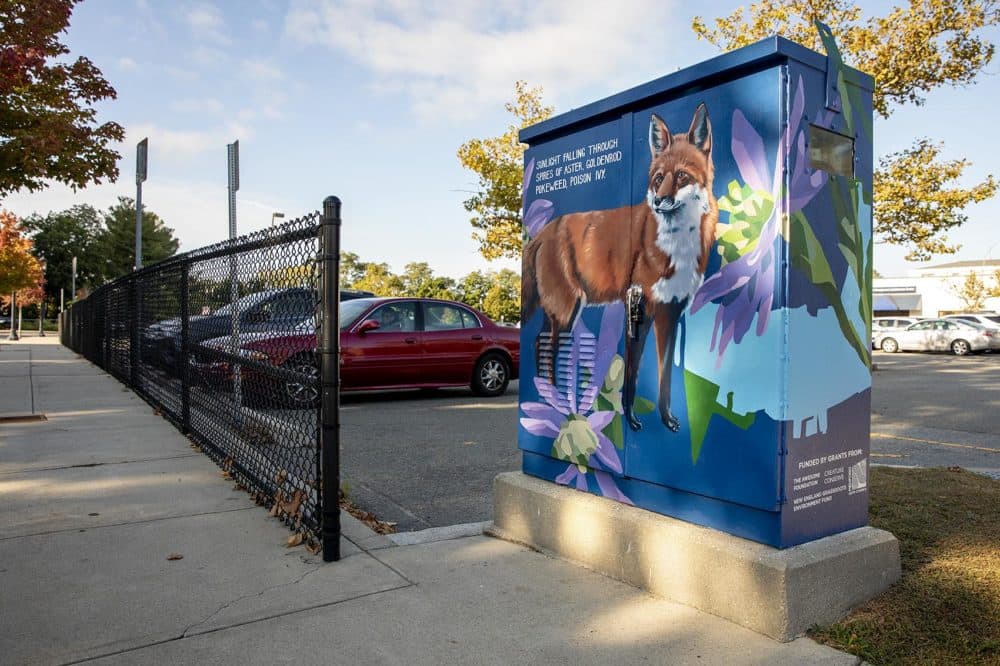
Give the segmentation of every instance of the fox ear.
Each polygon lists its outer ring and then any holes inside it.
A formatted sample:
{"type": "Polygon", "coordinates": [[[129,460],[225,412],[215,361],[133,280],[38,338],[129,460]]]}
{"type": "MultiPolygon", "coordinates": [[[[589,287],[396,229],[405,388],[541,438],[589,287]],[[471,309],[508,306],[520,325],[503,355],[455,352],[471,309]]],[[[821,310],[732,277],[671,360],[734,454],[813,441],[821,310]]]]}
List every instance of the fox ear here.
{"type": "Polygon", "coordinates": [[[670,132],[665,122],[659,116],[654,113],[651,117],[649,129],[649,139],[650,149],[653,157],[656,157],[669,147],[672,141],[670,132]]]}
{"type": "Polygon", "coordinates": [[[712,143],[712,135],[711,124],[705,104],[701,103],[696,109],[688,135],[689,142],[697,147],[705,153],[711,153],[712,143]]]}

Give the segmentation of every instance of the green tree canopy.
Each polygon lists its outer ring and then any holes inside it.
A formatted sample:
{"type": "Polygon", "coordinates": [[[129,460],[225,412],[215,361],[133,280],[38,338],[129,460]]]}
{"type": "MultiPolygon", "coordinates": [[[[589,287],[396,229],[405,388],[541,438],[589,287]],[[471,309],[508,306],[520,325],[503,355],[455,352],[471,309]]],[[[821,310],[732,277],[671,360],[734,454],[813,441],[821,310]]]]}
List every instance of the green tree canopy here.
{"type": "Polygon", "coordinates": [[[0,197],[23,188],[33,191],[45,188],[48,178],[80,189],[90,183],[117,179],[117,161],[120,156],[111,146],[124,139],[124,128],[113,122],[97,124],[94,103],[116,98],[116,92],[93,63],[85,57],[68,58],[69,50],[59,39],[66,29],[76,0],[2,0],[0,4],[0,197]]]}
{"type": "Polygon", "coordinates": [[[352,288],[370,291],[379,296],[396,296],[405,295],[403,282],[399,276],[391,272],[387,263],[381,263],[367,262],[362,276],[351,284],[352,288]]]}
{"type": "MultiPolygon", "coordinates": [[[[135,255],[135,200],[125,197],[119,197],[118,203],[110,207],[104,215],[104,229],[99,238],[99,249],[104,261],[103,276],[109,281],[127,274],[133,270],[135,255]]],[[[144,266],[160,261],[174,255],[179,247],[179,242],[173,235],[173,230],[165,225],[158,215],[148,210],[143,205],[142,218],[142,257],[144,266]]]]}
{"type": "MultiPolygon", "coordinates": [[[[829,25],[848,64],[875,76],[874,109],[885,118],[902,104],[923,105],[926,94],[938,88],[971,85],[994,57],[994,45],[982,37],[983,29],[1000,24],[1000,11],[993,0],[922,0],[888,8],[882,16],[865,15],[858,3],[848,0],[760,0],[746,8],[740,7],[728,15],[714,19],[712,29],[702,17],[695,17],[692,27],[697,35],[724,50],[733,50],[777,33],[817,51],[823,48],[813,22],[817,19],[829,25]]],[[[903,246],[909,250],[908,259],[921,260],[940,253],[953,253],[959,248],[947,242],[946,231],[965,222],[964,206],[994,196],[998,185],[992,176],[967,188],[957,184],[969,162],[965,160],[940,161],[941,146],[926,139],[917,139],[911,148],[882,158],[875,176],[873,211],[876,236],[880,242],[903,246]]]]}
{"type": "Polygon", "coordinates": [[[520,295],[521,283],[520,274],[510,269],[503,269],[495,274],[491,285],[484,298],[483,309],[488,316],[497,321],[508,322],[516,322],[520,320],[521,302],[520,295]]]}
{"type": "Polygon", "coordinates": [[[400,277],[402,281],[404,294],[409,296],[450,299],[455,299],[455,280],[442,276],[436,276],[427,262],[411,262],[406,265],[404,272],[400,277]]]}
{"type": "Polygon", "coordinates": [[[341,288],[353,288],[356,282],[362,278],[365,274],[366,264],[362,262],[357,254],[352,252],[341,251],[339,267],[340,283],[341,288]]]}
{"type": "Polygon", "coordinates": [[[470,221],[474,229],[473,238],[479,242],[479,251],[487,260],[502,257],[519,258],[521,253],[521,187],[523,176],[523,161],[524,145],[518,141],[518,131],[552,116],[553,107],[542,104],[542,91],[540,87],[528,88],[525,81],[516,81],[514,100],[504,106],[518,121],[508,126],[507,130],[499,136],[482,139],[472,139],[461,146],[457,154],[462,166],[476,173],[478,177],[478,189],[463,205],[473,215],[470,221]]]}
{"type": "Polygon", "coordinates": [[[72,257],[77,256],[77,288],[92,288],[102,283],[105,264],[99,239],[103,230],[101,213],[89,205],[78,205],[64,211],[50,213],[44,216],[34,215],[24,219],[24,227],[32,236],[36,255],[45,259],[46,294],[50,297],[57,297],[61,288],[68,295],[72,288],[72,257]]]}

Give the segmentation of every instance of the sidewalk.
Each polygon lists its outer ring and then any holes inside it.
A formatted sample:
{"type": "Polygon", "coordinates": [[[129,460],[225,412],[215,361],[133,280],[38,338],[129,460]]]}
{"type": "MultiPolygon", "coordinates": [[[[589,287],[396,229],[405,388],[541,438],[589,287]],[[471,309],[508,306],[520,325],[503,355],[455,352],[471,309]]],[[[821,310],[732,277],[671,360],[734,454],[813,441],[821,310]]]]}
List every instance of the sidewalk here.
{"type": "Polygon", "coordinates": [[[518,664],[596,664],[645,662],[667,664],[858,664],[858,659],[802,639],[784,645],[710,615],[651,596],[577,566],[513,544],[477,535],[434,541],[454,533],[445,530],[426,533],[424,543],[397,545],[344,514],[343,560],[327,565],[301,548],[285,549],[288,530],[220,476],[218,468],[139,398],[101,370],[62,347],[55,336],[0,343],[0,414],[45,415],[46,421],[0,421],[0,662],[6,664],[131,663],[518,664]]]}

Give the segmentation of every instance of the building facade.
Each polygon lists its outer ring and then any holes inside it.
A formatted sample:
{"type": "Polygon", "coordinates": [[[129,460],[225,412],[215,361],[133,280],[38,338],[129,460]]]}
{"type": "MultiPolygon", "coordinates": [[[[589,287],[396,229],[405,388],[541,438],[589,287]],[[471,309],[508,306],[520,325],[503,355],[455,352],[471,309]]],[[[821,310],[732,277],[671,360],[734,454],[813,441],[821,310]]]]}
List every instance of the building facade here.
{"type": "MultiPolygon", "coordinates": [[[[983,284],[987,292],[992,288],[1000,287],[998,283],[999,260],[988,259],[979,261],[960,261],[912,269],[903,277],[878,277],[873,280],[873,316],[906,315],[928,317],[935,317],[953,313],[974,311],[961,294],[969,274],[975,274],[983,284]]],[[[987,294],[979,311],[1000,311],[1000,297],[991,297],[987,294]]]]}

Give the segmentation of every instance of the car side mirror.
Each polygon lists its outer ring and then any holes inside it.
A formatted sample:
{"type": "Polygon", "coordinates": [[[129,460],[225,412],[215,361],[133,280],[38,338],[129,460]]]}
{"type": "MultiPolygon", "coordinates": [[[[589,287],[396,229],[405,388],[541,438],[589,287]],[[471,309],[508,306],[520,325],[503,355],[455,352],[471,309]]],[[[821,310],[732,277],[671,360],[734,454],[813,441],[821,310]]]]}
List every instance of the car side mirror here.
{"type": "Polygon", "coordinates": [[[358,330],[359,334],[363,335],[369,332],[380,328],[380,324],[377,320],[371,319],[363,321],[358,330]]]}

